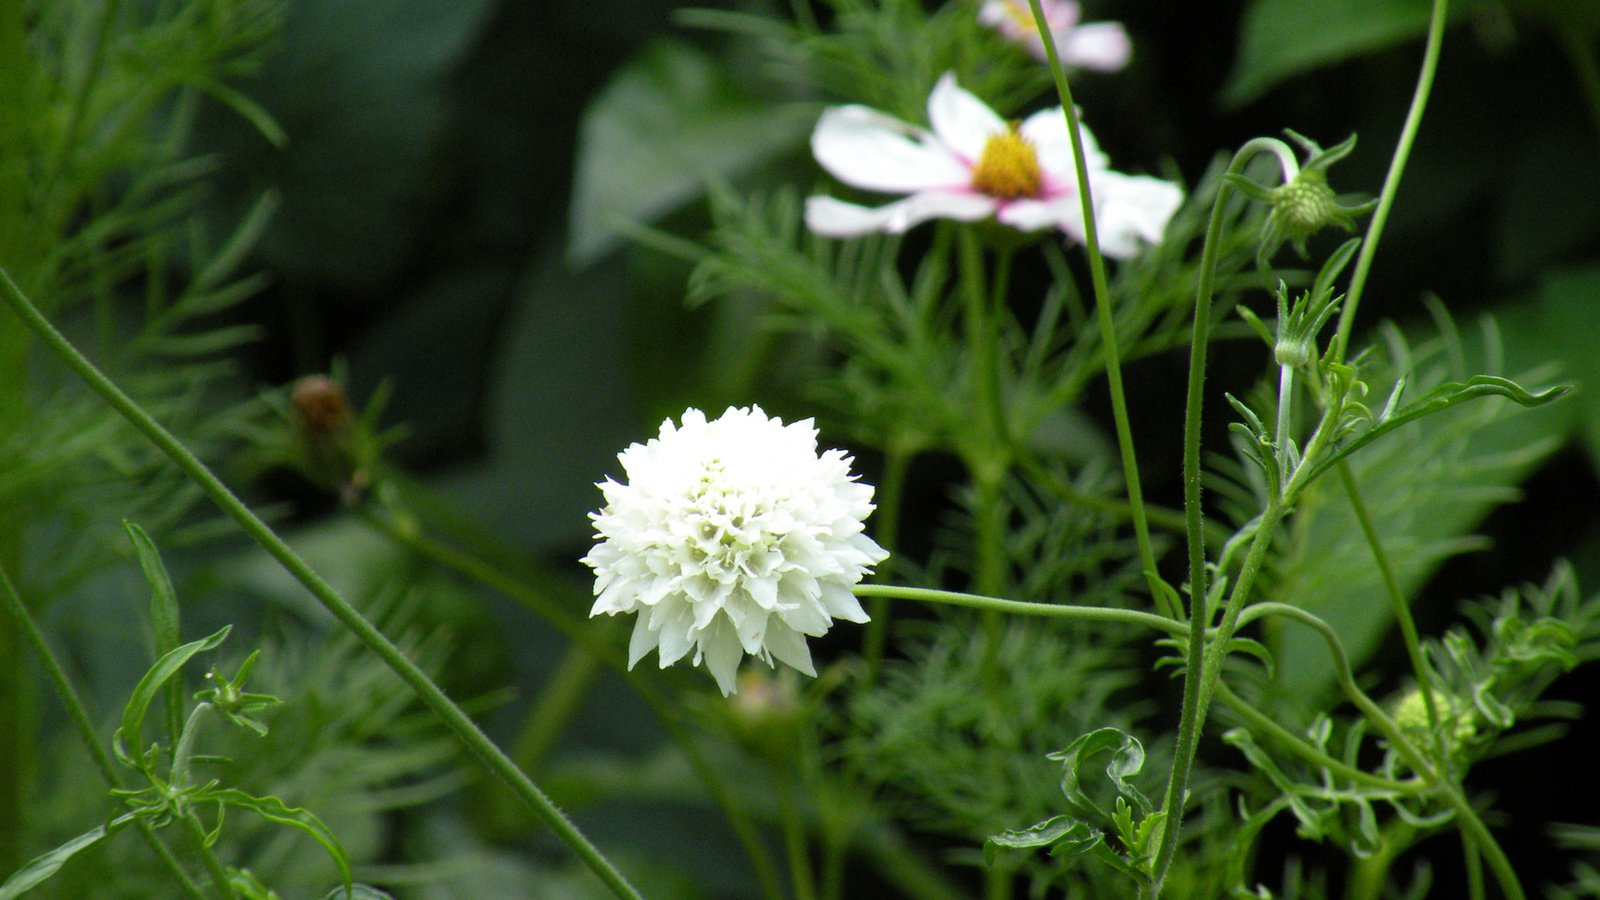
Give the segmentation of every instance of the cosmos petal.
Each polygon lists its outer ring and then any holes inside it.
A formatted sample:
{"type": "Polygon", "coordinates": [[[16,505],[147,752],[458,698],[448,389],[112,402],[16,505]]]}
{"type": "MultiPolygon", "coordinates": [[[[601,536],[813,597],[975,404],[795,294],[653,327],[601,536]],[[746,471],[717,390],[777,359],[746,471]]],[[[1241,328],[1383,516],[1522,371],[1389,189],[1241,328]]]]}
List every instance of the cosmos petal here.
{"type": "Polygon", "coordinates": [[[1063,34],[1056,35],[1058,51],[1064,64],[1071,67],[1106,72],[1118,71],[1126,66],[1131,56],[1131,42],[1123,24],[1116,22],[1096,22],[1078,25],[1063,34]]]}
{"type": "Polygon", "coordinates": [[[977,221],[992,215],[998,207],[997,201],[985,195],[970,193],[964,194],[925,192],[874,209],[820,196],[808,198],[806,209],[806,223],[814,233],[828,237],[847,238],[878,232],[901,233],[916,225],[933,218],[946,218],[962,221],[977,221]]]}
{"type": "Polygon", "coordinates": [[[853,187],[890,193],[908,193],[936,188],[950,188],[965,185],[971,180],[969,170],[930,134],[863,105],[829,108],[822,114],[811,138],[811,146],[818,163],[838,180],[853,187]]]}
{"type": "Polygon", "coordinates": [[[946,72],[938,81],[929,97],[928,106],[929,119],[935,134],[968,169],[976,164],[990,137],[1007,131],[1006,123],[985,103],[969,92],[959,87],[953,73],[946,72]]]}

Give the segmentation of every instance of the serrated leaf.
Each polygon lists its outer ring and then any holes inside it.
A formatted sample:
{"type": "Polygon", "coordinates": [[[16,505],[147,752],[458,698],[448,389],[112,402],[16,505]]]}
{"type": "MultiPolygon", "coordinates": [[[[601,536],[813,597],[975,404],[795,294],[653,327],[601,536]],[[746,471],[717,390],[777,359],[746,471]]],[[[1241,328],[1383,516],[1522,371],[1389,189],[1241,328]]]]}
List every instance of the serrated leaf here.
{"type": "Polygon", "coordinates": [[[816,116],[813,109],[762,100],[746,92],[713,57],[684,43],[661,41],[653,44],[613,78],[584,114],[580,132],[567,257],[580,265],[594,262],[618,244],[617,224],[649,222],[701,194],[707,175],[728,179],[780,153],[800,147],[816,116]]]}

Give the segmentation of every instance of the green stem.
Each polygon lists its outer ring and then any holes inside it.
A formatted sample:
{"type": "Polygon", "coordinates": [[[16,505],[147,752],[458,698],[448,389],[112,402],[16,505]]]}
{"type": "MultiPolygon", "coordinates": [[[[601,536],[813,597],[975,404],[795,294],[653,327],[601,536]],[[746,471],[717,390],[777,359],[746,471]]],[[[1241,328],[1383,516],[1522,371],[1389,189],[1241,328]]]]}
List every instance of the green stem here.
{"type": "Polygon", "coordinates": [[[1097,310],[1097,316],[1118,444],[1141,562],[1155,605],[1172,618],[1180,618],[1181,611],[1170,607],[1166,586],[1160,582],[1144,501],[1123,386],[1118,338],[1111,306],[1104,261],[1099,246],[1090,185],[1079,124],[1069,85],[1039,0],[1029,0],[1030,5],[1062,105],[1074,156],[1075,171],[1085,232],[1085,242],[1097,310]]]}
{"type": "MultiPolygon", "coordinates": [[[[101,743],[86,708],[62,666],[39,630],[5,568],[0,566],[0,599],[15,620],[22,637],[31,647],[37,656],[66,711],[68,718],[109,789],[120,789],[123,785],[109,753],[101,743]]],[[[138,817],[136,824],[141,834],[150,845],[184,893],[192,898],[204,898],[203,894],[146,820],[138,817]]]]}
{"type": "Polygon", "coordinates": [[[1329,355],[1333,362],[1344,361],[1355,317],[1372,263],[1426,107],[1439,60],[1448,10],[1448,0],[1433,0],[1424,58],[1408,113],[1380,194],[1379,202],[1360,248],[1329,355]]]}
{"type": "MultiPolygon", "coordinates": [[[[1124,500],[1090,494],[1079,489],[1068,480],[1044,467],[1034,454],[1023,454],[1018,457],[1017,464],[1033,478],[1045,486],[1064,502],[1087,509],[1130,520],[1134,514],[1132,505],[1124,500]]],[[[1187,534],[1187,523],[1184,512],[1148,504],[1146,508],[1147,519],[1151,525],[1179,534],[1187,534]]],[[[1221,526],[1207,521],[1204,526],[1208,539],[1221,543],[1227,539],[1229,532],[1221,526]]]]}
{"type": "Polygon", "coordinates": [[[513,759],[523,771],[532,773],[538,770],[545,756],[587,697],[588,689],[600,671],[600,659],[581,646],[570,646],[543,687],[523,723],[513,748],[513,759]]]}
{"type": "MultiPolygon", "coordinates": [[[[1253,589],[1253,583],[1263,563],[1277,526],[1285,511],[1278,494],[1273,493],[1262,515],[1255,535],[1224,609],[1222,621],[1208,646],[1205,641],[1204,629],[1193,629],[1192,624],[1199,616],[1192,616],[1187,635],[1190,642],[1188,663],[1185,674],[1184,704],[1180,717],[1180,727],[1168,792],[1163,807],[1168,817],[1154,867],[1152,896],[1158,896],[1176,850],[1187,792],[1186,786],[1199,734],[1202,730],[1225,652],[1245,600],[1253,589]],[[1204,656],[1196,656],[1195,646],[1204,647],[1204,656]]],[[[1193,591],[1193,604],[1204,606],[1204,592],[1193,591]]]]}
{"type": "MultiPolygon", "coordinates": [[[[873,517],[876,542],[893,553],[897,544],[900,511],[908,468],[913,456],[910,451],[891,444],[885,454],[883,478],[875,496],[877,507],[873,517]]],[[[890,611],[888,599],[876,598],[869,606],[870,620],[864,629],[863,644],[863,656],[866,668],[866,686],[875,685],[886,645],[890,611]]],[[[885,566],[880,566],[877,573],[882,574],[885,566]]]]}
{"type": "Polygon", "coordinates": [[[217,895],[231,900],[237,896],[225,869],[206,841],[206,833],[196,813],[191,809],[178,817],[181,828],[192,849],[199,857],[214,886],[217,895]]]}
{"type": "Polygon", "coordinates": [[[1466,835],[1461,834],[1470,900],[1485,900],[1486,894],[1480,854],[1476,845],[1466,835]]]}
{"type": "MultiPolygon", "coordinates": [[[[1227,202],[1234,188],[1227,179],[1221,180],[1208,223],[1198,275],[1186,403],[1183,470],[1185,530],[1188,550],[1190,607],[1183,699],[1174,756],[1163,807],[1169,814],[1155,862],[1152,896],[1157,896],[1177,845],[1192,760],[1205,717],[1208,697],[1204,689],[1209,655],[1204,636],[1209,623],[1205,611],[1208,586],[1202,492],[1201,443],[1204,400],[1204,386],[1217,261],[1227,202]]],[[[1238,174],[1258,152],[1273,151],[1282,143],[1270,138],[1250,141],[1234,154],[1228,173],[1238,174]]],[[[1263,513],[1263,529],[1270,533],[1276,522],[1268,525],[1263,513]]]]}
{"type": "Polygon", "coordinates": [[[1253,705],[1234,694],[1225,682],[1218,682],[1215,697],[1242,718],[1252,728],[1271,737],[1286,749],[1310,763],[1327,770],[1354,783],[1377,789],[1393,791],[1397,794],[1414,794],[1426,789],[1426,785],[1416,782],[1402,782],[1366,772],[1328,754],[1267,716],[1253,705]]]}
{"type": "Polygon", "coordinates": [[[1001,598],[950,591],[892,585],[862,584],[853,589],[858,597],[883,597],[966,607],[998,613],[1135,625],[1153,629],[1174,636],[1186,636],[1186,628],[1182,623],[1160,615],[1137,610],[1016,601],[1001,598]]]}
{"type": "Polygon", "coordinates": [[[784,773],[775,769],[771,773],[778,795],[787,855],[790,867],[791,887],[795,900],[816,900],[805,822],[795,801],[793,788],[784,773]]]}
{"type": "Polygon", "coordinates": [[[7,271],[0,267],[0,294],[20,319],[84,381],[184,471],[212,501],[300,582],[318,601],[394,671],[445,724],[485,769],[503,780],[574,853],[619,897],[638,898],[637,892],[531,780],[510,760],[442,690],[380,631],[318,575],[290,547],[224,485],[193,453],[104,375],[44,318],[16,285],[7,271]]]}
{"type": "Polygon", "coordinates": [[[1350,503],[1374,558],[1399,623],[1415,677],[1425,705],[1430,731],[1436,733],[1439,719],[1428,666],[1421,650],[1418,633],[1405,596],[1401,589],[1390,561],[1359,490],[1359,486],[1346,459],[1341,459],[1336,467],[1350,503]]]}

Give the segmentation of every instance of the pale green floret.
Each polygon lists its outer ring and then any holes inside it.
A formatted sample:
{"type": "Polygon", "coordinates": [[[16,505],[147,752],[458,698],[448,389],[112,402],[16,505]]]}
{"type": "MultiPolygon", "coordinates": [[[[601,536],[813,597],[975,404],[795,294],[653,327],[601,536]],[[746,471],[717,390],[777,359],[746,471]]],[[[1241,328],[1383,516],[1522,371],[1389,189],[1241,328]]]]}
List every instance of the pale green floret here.
{"type": "MultiPolygon", "coordinates": [[[[1476,722],[1471,706],[1435,689],[1433,695],[1435,710],[1442,724],[1446,726],[1443,730],[1452,750],[1458,750],[1478,736],[1476,722]]],[[[1429,718],[1426,704],[1420,689],[1412,688],[1396,705],[1393,711],[1394,721],[1405,731],[1424,734],[1429,731],[1429,718]]]]}

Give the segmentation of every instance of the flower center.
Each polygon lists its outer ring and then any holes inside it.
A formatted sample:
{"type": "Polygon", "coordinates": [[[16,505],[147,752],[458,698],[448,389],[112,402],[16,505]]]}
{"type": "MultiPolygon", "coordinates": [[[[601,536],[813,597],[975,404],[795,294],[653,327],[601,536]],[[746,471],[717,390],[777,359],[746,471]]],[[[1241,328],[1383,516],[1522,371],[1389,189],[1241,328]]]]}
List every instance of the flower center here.
{"type": "Polygon", "coordinates": [[[1012,126],[1005,132],[990,136],[972,172],[971,184],[974,189],[994,197],[1010,200],[1026,197],[1038,197],[1042,191],[1043,176],[1034,146],[1012,126]]]}

